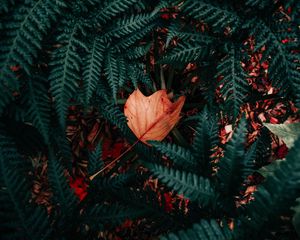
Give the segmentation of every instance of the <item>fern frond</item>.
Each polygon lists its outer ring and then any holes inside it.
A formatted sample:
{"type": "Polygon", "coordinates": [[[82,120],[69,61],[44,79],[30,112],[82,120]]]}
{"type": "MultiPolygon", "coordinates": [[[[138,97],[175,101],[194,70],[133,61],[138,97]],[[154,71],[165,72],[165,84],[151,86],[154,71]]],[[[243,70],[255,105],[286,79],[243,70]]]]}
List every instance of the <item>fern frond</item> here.
{"type": "Polygon", "coordinates": [[[128,17],[122,18],[118,20],[117,20],[115,24],[111,26],[112,27],[106,31],[108,31],[107,35],[115,37],[120,38],[124,37],[126,35],[133,34],[132,33],[140,31],[151,23],[155,18],[155,17],[148,14],[139,14],[137,15],[135,14],[128,17]]]}
{"type": "Polygon", "coordinates": [[[115,104],[102,103],[99,107],[103,117],[113,124],[117,126],[122,132],[125,136],[129,136],[129,129],[127,125],[127,121],[125,116],[115,104]]]}
{"type": "Polygon", "coordinates": [[[197,201],[201,206],[205,206],[210,205],[214,206],[216,198],[216,193],[212,184],[209,180],[195,174],[170,168],[155,164],[147,164],[146,166],[153,174],[155,176],[168,186],[179,194],[183,194],[184,196],[188,198],[192,201],[197,201]]]}
{"type": "Polygon", "coordinates": [[[79,22],[75,22],[74,20],[67,20],[62,23],[63,29],[60,33],[57,38],[59,42],[60,46],[54,51],[51,63],[50,64],[52,68],[49,78],[50,83],[51,87],[51,92],[54,99],[56,109],[61,127],[64,129],[68,105],[70,100],[76,92],[80,78],[79,72],[81,64],[81,58],[78,52],[78,48],[82,48],[87,49],[84,42],[81,41],[79,37],[80,35],[84,35],[82,27],[79,22]]]}
{"type": "Polygon", "coordinates": [[[185,63],[196,62],[208,56],[210,52],[210,51],[206,46],[199,43],[195,41],[189,43],[183,42],[180,43],[164,56],[159,62],[160,63],[166,63],[170,64],[175,63],[185,63]]]}
{"type": "Polygon", "coordinates": [[[213,48],[212,43],[216,43],[217,38],[214,37],[202,32],[196,31],[196,29],[189,27],[185,26],[181,26],[181,24],[177,22],[173,22],[168,29],[167,39],[166,42],[166,46],[169,46],[169,44],[174,37],[179,38],[182,42],[189,41],[195,41],[199,43],[199,45],[201,44],[207,46],[205,45],[209,45],[213,48]]]}
{"type": "Polygon", "coordinates": [[[97,230],[98,231],[103,229],[104,225],[107,226],[107,224],[111,225],[111,227],[113,227],[122,223],[127,219],[134,219],[138,217],[142,216],[148,211],[145,209],[133,208],[129,206],[125,206],[118,204],[113,204],[109,205],[105,204],[96,204],[96,205],[86,210],[83,217],[83,221],[84,223],[89,225],[93,230],[97,230]]]}
{"type": "Polygon", "coordinates": [[[69,216],[72,214],[72,210],[75,208],[78,201],[76,198],[69,185],[68,186],[68,181],[66,177],[64,168],[63,167],[57,158],[54,154],[50,148],[48,159],[48,179],[53,192],[53,201],[56,206],[59,207],[64,216],[69,216]]]}
{"type": "Polygon", "coordinates": [[[1,217],[0,221],[1,235],[1,239],[31,239],[35,240],[44,239],[48,239],[52,229],[45,209],[32,203],[31,202],[31,188],[26,179],[27,171],[26,173],[24,167],[25,161],[17,151],[15,145],[11,139],[1,133],[0,136],[0,207],[1,217]]]}
{"type": "Polygon", "coordinates": [[[45,86],[45,79],[34,78],[28,80],[28,95],[27,93],[28,101],[27,119],[37,128],[44,138],[46,144],[48,144],[49,140],[50,118],[51,110],[50,105],[50,101],[47,90],[45,86]]]}
{"type": "Polygon", "coordinates": [[[230,195],[231,196],[237,194],[240,186],[244,180],[244,176],[248,166],[244,166],[242,160],[244,157],[245,152],[244,150],[245,146],[244,146],[246,134],[246,121],[243,117],[242,119],[234,132],[231,140],[226,144],[224,156],[219,163],[219,169],[217,173],[217,176],[220,182],[222,192],[230,195]]]}
{"type": "Polygon", "coordinates": [[[186,170],[193,169],[197,166],[197,163],[192,154],[191,151],[175,144],[168,143],[156,141],[148,141],[149,143],[150,144],[160,152],[168,157],[173,160],[176,165],[181,167],[186,170]]]}
{"type": "Polygon", "coordinates": [[[233,235],[226,223],[222,226],[214,219],[210,219],[212,220],[201,220],[199,224],[194,224],[192,228],[186,230],[182,230],[178,232],[174,233],[170,233],[166,236],[164,236],[160,237],[160,240],[177,240],[181,239],[190,240],[226,240],[233,239],[233,235]]]}
{"type": "Polygon", "coordinates": [[[197,126],[195,130],[195,136],[194,141],[192,147],[193,155],[195,159],[198,164],[199,171],[206,175],[210,175],[212,170],[212,166],[210,166],[212,160],[211,156],[215,147],[218,146],[219,141],[218,136],[219,136],[218,129],[218,123],[216,119],[216,115],[214,115],[208,112],[207,108],[205,108],[198,117],[198,122],[197,126]]]}
{"type": "Polygon", "coordinates": [[[186,0],[181,7],[184,13],[185,13],[189,16],[193,17],[194,19],[198,19],[210,24],[215,28],[223,31],[226,27],[230,27],[233,32],[238,28],[240,24],[240,20],[237,14],[230,9],[226,9],[227,4],[219,4],[214,1],[200,0],[193,1],[195,0],[186,0]]]}
{"type": "Polygon", "coordinates": [[[297,35],[292,31],[288,33],[288,29],[292,26],[288,23],[282,23],[276,22],[271,25],[260,19],[255,19],[251,25],[252,33],[256,39],[256,49],[260,49],[261,47],[266,46],[266,50],[264,54],[267,57],[271,57],[270,61],[269,72],[272,82],[275,87],[281,88],[281,94],[286,96],[288,92],[293,93],[296,98],[296,101],[299,102],[299,79],[300,75],[299,68],[299,54],[293,54],[290,52],[294,49],[297,49],[298,42],[297,35]],[[284,44],[280,41],[287,38],[294,41],[284,44]]]}
{"type": "Polygon", "coordinates": [[[108,81],[108,83],[112,91],[113,98],[116,100],[117,98],[117,94],[119,87],[119,70],[118,59],[117,54],[111,51],[108,51],[107,55],[106,53],[105,66],[104,71],[108,81]]]}
{"type": "Polygon", "coordinates": [[[240,111],[240,108],[244,102],[247,94],[248,83],[246,78],[247,76],[242,69],[240,61],[237,55],[237,50],[233,47],[231,47],[227,56],[223,60],[217,67],[217,72],[218,76],[223,76],[222,80],[220,81],[221,89],[221,93],[225,101],[225,106],[226,112],[229,116],[233,116],[233,119],[236,119],[240,111]]]}
{"type": "Polygon", "coordinates": [[[129,59],[132,60],[134,60],[145,56],[149,51],[151,47],[151,43],[147,44],[135,47],[131,47],[128,51],[125,52],[124,56],[129,59]]]}
{"type": "Polygon", "coordinates": [[[34,1],[34,0],[29,1],[25,1],[22,5],[17,5],[10,17],[10,19],[5,23],[4,28],[5,35],[1,39],[0,62],[0,82],[4,83],[5,81],[9,81],[9,86],[13,86],[14,89],[18,90],[18,84],[16,83],[16,79],[11,79],[11,66],[20,66],[30,76],[30,67],[37,55],[38,51],[42,46],[42,42],[43,38],[48,31],[51,25],[51,21],[56,19],[57,15],[61,11],[63,6],[65,5],[63,1],[41,0],[34,1]]]}
{"type": "Polygon", "coordinates": [[[278,217],[290,210],[290,207],[296,204],[296,200],[299,196],[300,172],[300,164],[299,160],[300,156],[300,138],[295,143],[294,147],[290,150],[285,160],[281,161],[277,166],[273,173],[268,176],[265,182],[260,185],[253,196],[253,200],[247,205],[243,216],[241,217],[242,223],[241,227],[245,229],[245,234],[252,236],[260,233],[260,231],[266,230],[267,226],[272,228],[272,223],[279,221],[278,217]]]}
{"type": "Polygon", "coordinates": [[[102,156],[102,150],[101,141],[97,146],[95,150],[91,152],[89,152],[89,157],[88,168],[87,170],[89,175],[91,175],[93,174],[100,169],[102,169],[104,165],[104,163],[101,158],[102,156]]]}
{"type": "Polygon", "coordinates": [[[115,50],[119,52],[122,52],[122,50],[126,49],[137,42],[137,41],[142,39],[144,37],[154,29],[157,27],[157,23],[156,22],[152,22],[150,23],[142,29],[141,30],[125,36],[121,39],[117,41],[116,42],[113,47],[114,47],[115,50]]]}
{"type": "Polygon", "coordinates": [[[96,16],[101,25],[106,23],[114,17],[121,13],[126,11],[127,10],[138,1],[136,0],[107,0],[109,1],[105,1],[104,6],[99,12],[96,16]]]}
{"type": "Polygon", "coordinates": [[[93,40],[93,41],[90,47],[89,45],[89,50],[87,55],[85,59],[84,58],[83,78],[84,100],[84,104],[87,106],[89,103],[90,99],[92,96],[98,82],[99,82],[101,74],[102,63],[104,56],[105,46],[106,48],[105,42],[103,39],[97,36],[93,40]]]}

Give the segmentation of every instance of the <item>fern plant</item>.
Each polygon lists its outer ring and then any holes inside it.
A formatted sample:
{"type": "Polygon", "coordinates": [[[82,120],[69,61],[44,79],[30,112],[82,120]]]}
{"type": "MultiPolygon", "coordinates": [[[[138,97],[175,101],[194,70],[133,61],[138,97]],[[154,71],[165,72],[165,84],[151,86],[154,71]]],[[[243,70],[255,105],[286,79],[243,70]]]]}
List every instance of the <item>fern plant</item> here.
{"type": "Polygon", "coordinates": [[[274,145],[283,144],[260,123],[267,120],[278,122],[299,120],[296,107],[300,108],[299,37],[299,1],[264,0],[228,1],[186,0],[182,1],[156,0],[102,0],[75,1],[55,0],[2,0],[0,6],[0,204],[0,239],[246,239],[293,239],[297,236],[291,225],[292,207],[296,205],[300,195],[299,182],[299,138],[284,161],[283,159],[265,179],[260,174],[260,169],[274,160],[274,145]],[[147,94],[166,88],[170,97],[186,96],[182,118],[164,141],[149,141],[147,145],[138,141],[127,125],[127,120],[121,109],[129,95],[136,88],[147,94]],[[117,157],[111,158],[106,144],[113,146],[117,140],[125,147],[117,157]],[[43,198],[41,202],[35,191],[40,191],[43,198]],[[78,199],[78,188],[85,192],[78,199]],[[37,159],[45,162],[36,165],[37,159]],[[35,174],[40,167],[41,173],[35,174]]]}

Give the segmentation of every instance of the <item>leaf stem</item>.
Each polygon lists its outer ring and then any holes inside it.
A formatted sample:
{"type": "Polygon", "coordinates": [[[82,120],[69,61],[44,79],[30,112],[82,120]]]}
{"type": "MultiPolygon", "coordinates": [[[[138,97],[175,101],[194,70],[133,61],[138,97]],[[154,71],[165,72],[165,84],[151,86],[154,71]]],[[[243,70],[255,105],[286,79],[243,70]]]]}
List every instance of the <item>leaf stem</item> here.
{"type": "Polygon", "coordinates": [[[135,142],[125,151],[115,159],[107,165],[97,172],[88,178],[92,181],[97,175],[98,175],[114,164],[119,160],[128,152],[140,141],[139,139],[135,142]]]}

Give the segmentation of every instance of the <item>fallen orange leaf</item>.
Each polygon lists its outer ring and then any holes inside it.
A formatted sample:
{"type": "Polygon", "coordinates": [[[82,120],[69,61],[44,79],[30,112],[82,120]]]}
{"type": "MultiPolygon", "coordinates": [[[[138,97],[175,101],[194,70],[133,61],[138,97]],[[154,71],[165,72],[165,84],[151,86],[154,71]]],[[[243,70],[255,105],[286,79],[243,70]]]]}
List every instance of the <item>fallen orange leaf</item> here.
{"type": "Polygon", "coordinates": [[[180,112],[182,108],[186,98],[182,96],[173,104],[168,97],[166,90],[160,90],[149,96],[144,96],[138,88],[130,95],[125,104],[124,109],[124,113],[128,120],[127,124],[139,140],[149,145],[147,142],[149,140],[155,140],[159,141],[163,140],[172,129],[179,120],[180,118],[180,112]]]}

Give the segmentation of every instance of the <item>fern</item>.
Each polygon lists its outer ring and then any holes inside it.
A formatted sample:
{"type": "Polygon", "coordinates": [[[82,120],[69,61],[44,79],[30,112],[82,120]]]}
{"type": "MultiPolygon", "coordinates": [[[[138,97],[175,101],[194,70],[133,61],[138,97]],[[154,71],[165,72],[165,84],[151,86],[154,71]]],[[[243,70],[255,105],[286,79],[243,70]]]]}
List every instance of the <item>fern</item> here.
{"type": "Polygon", "coordinates": [[[149,141],[150,144],[160,152],[173,160],[176,166],[178,166],[186,170],[193,169],[197,166],[196,161],[193,156],[190,150],[184,148],[175,144],[166,143],[157,141],[149,141]]]}
{"type": "Polygon", "coordinates": [[[89,155],[88,171],[88,174],[91,175],[93,174],[100,169],[103,168],[104,164],[104,163],[101,158],[102,154],[102,150],[101,143],[99,143],[94,151],[90,152],[89,155]]]}
{"type": "Polygon", "coordinates": [[[196,62],[208,56],[210,52],[208,48],[199,43],[195,41],[196,42],[186,43],[183,42],[179,44],[162,58],[159,62],[162,63],[183,63],[196,62]]]}
{"type": "Polygon", "coordinates": [[[84,61],[83,80],[84,96],[84,103],[86,106],[88,105],[96,87],[100,79],[105,48],[106,45],[104,40],[103,39],[96,36],[93,40],[93,41],[90,47],[89,45],[89,50],[87,55],[84,61]]]}
{"type": "Polygon", "coordinates": [[[186,230],[182,230],[176,233],[170,233],[166,236],[162,236],[159,240],[177,240],[181,239],[190,240],[226,240],[233,239],[233,235],[228,226],[220,226],[220,224],[214,219],[210,219],[212,220],[201,220],[199,224],[194,224],[192,228],[186,230]]]}
{"type": "Polygon", "coordinates": [[[111,26],[110,30],[109,28],[107,34],[114,37],[121,38],[134,32],[137,32],[144,28],[152,22],[155,18],[155,16],[151,16],[148,14],[144,14],[136,15],[136,14],[129,17],[119,19],[121,20],[116,21],[115,25],[111,26]]]}
{"type": "Polygon", "coordinates": [[[49,79],[51,86],[51,92],[54,98],[56,110],[58,115],[60,124],[64,130],[65,127],[65,120],[68,106],[70,100],[76,92],[80,78],[79,72],[81,63],[81,59],[78,53],[77,49],[82,48],[86,49],[85,45],[80,39],[78,35],[84,35],[82,27],[79,22],[73,20],[63,21],[64,30],[58,35],[57,39],[61,45],[53,52],[53,58],[51,63],[52,69],[50,74],[49,79]]]}
{"type": "Polygon", "coordinates": [[[134,219],[145,214],[147,210],[136,208],[132,208],[128,206],[123,206],[119,204],[106,205],[104,204],[98,204],[88,209],[87,208],[85,214],[84,212],[83,222],[87,223],[95,230],[99,231],[103,229],[106,224],[110,224],[111,227],[122,223],[124,220],[129,219],[134,219]]]}
{"type": "Polygon", "coordinates": [[[117,92],[119,84],[119,71],[117,57],[115,53],[111,51],[109,51],[106,56],[105,67],[105,74],[107,78],[108,82],[109,85],[112,91],[113,98],[114,98],[116,102],[117,98],[117,92]]]}
{"type": "Polygon", "coordinates": [[[206,107],[199,115],[198,122],[197,126],[195,130],[195,136],[194,141],[192,147],[193,155],[197,162],[199,167],[199,171],[206,175],[210,175],[212,169],[210,165],[212,160],[211,156],[213,152],[213,148],[215,148],[218,144],[218,125],[214,115],[208,112],[206,107]]]}
{"type": "Polygon", "coordinates": [[[125,52],[125,57],[129,59],[129,60],[133,60],[144,57],[149,51],[151,47],[151,43],[147,44],[145,44],[140,46],[134,47],[134,46],[129,49],[129,50],[125,52]]]}
{"type": "Polygon", "coordinates": [[[1,133],[0,136],[0,206],[1,218],[0,222],[1,234],[1,239],[31,239],[35,240],[44,239],[48,239],[52,229],[45,209],[32,203],[31,194],[31,187],[28,183],[25,176],[27,175],[24,168],[24,161],[25,161],[17,151],[15,146],[11,139],[1,133]]]}
{"type": "Polygon", "coordinates": [[[33,124],[40,132],[44,138],[46,144],[50,143],[49,142],[50,117],[50,99],[49,99],[47,90],[45,86],[45,79],[41,79],[36,78],[32,79],[28,79],[28,110],[27,112],[28,120],[33,123],[33,124]]]}
{"type": "Polygon", "coordinates": [[[105,1],[105,4],[99,12],[96,17],[100,23],[100,24],[104,24],[108,22],[108,20],[112,19],[112,18],[121,13],[124,12],[137,2],[137,0],[114,0],[110,1],[105,1]]]}
{"type": "Polygon", "coordinates": [[[103,103],[99,106],[103,116],[109,121],[113,124],[117,126],[122,132],[125,136],[129,136],[129,129],[127,125],[127,121],[125,116],[115,104],[113,104],[103,103]]]}
{"type": "Polygon", "coordinates": [[[222,76],[222,80],[220,82],[222,95],[225,101],[225,105],[226,113],[233,116],[234,120],[238,115],[241,107],[245,100],[248,85],[247,78],[246,80],[247,75],[243,72],[240,61],[235,48],[231,47],[228,54],[218,66],[217,68],[218,76],[222,76]]]}
{"type": "Polygon", "coordinates": [[[299,65],[299,55],[290,53],[292,50],[297,48],[298,42],[297,37],[294,32],[288,33],[288,29],[292,27],[287,23],[280,23],[276,22],[276,27],[271,25],[272,26],[267,25],[263,20],[259,19],[255,19],[255,24],[254,21],[251,25],[252,29],[252,33],[255,34],[257,43],[256,45],[256,49],[259,49],[263,46],[267,46],[266,49],[265,56],[267,57],[271,56],[269,69],[270,73],[270,77],[272,81],[275,86],[282,89],[281,94],[286,95],[289,91],[293,93],[296,97],[296,101],[299,102],[299,97],[298,93],[299,85],[299,80],[300,74],[298,69],[299,65]],[[287,38],[293,41],[286,44],[284,44],[280,41],[287,38]],[[280,24],[284,26],[280,27],[280,24]]]}
{"type": "Polygon", "coordinates": [[[64,169],[59,161],[51,150],[50,150],[49,154],[48,165],[48,177],[50,184],[51,187],[53,191],[53,201],[57,207],[59,207],[62,212],[63,212],[63,217],[72,215],[72,212],[76,206],[77,200],[75,197],[74,193],[71,191],[70,187],[67,182],[64,169]]]}
{"type": "Polygon", "coordinates": [[[224,156],[221,160],[220,158],[219,169],[217,175],[220,182],[222,192],[231,196],[238,194],[239,186],[244,180],[245,176],[245,172],[247,172],[248,166],[244,164],[242,160],[244,157],[244,147],[246,132],[246,122],[243,118],[239,124],[234,133],[232,138],[226,146],[224,156]]]}
{"type": "Polygon", "coordinates": [[[14,10],[9,21],[4,24],[5,36],[1,39],[0,70],[0,81],[3,85],[7,80],[9,81],[8,85],[15,89],[19,87],[16,79],[12,78],[10,67],[16,65],[21,67],[30,76],[30,69],[34,59],[37,57],[38,50],[41,49],[43,36],[47,33],[51,25],[51,21],[55,19],[65,5],[63,1],[41,0],[36,1],[30,0],[21,5],[17,6],[14,10]]]}
{"type": "Polygon", "coordinates": [[[216,198],[216,194],[212,184],[209,180],[191,173],[183,171],[171,169],[169,168],[154,164],[148,164],[146,165],[153,174],[170,188],[175,190],[178,194],[182,194],[186,197],[193,201],[197,201],[201,206],[214,205],[216,198]]]}
{"type": "Polygon", "coordinates": [[[224,30],[225,27],[230,27],[232,32],[238,28],[241,23],[239,18],[236,13],[229,9],[226,9],[225,5],[218,4],[214,1],[198,0],[195,1],[191,0],[187,0],[181,7],[184,13],[185,13],[189,16],[193,17],[194,19],[198,19],[210,24],[214,27],[220,30],[224,30]]]}
{"type": "Polygon", "coordinates": [[[137,31],[131,34],[125,36],[121,39],[116,41],[114,47],[115,50],[119,52],[126,49],[137,42],[139,40],[143,38],[153,30],[157,25],[157,23],[156,22],[152,22],[139,31],[137,31]]]}
{"type": "Polygon", "coordinates": [[[251,234],[252,236],[264,230],[264,226],[268,225],[272,227],[273,225],[268,223],[278,221],[278,216],[290,210],[290,206],[295,205],[297,197],[299,197],[299,178],[300,166],[299,161],[300,153],[299,149],[300,145],[300,139],[298,139],[286,158],[286,160],[281,162],[277,167],[273,174],[268,176],[265,182],[259,186],[257,190],[254,194],[254,200],[246,208],[244,212],[245,214],[241,218],[245,232],[239,232],[239,234],[251,234]]]}

